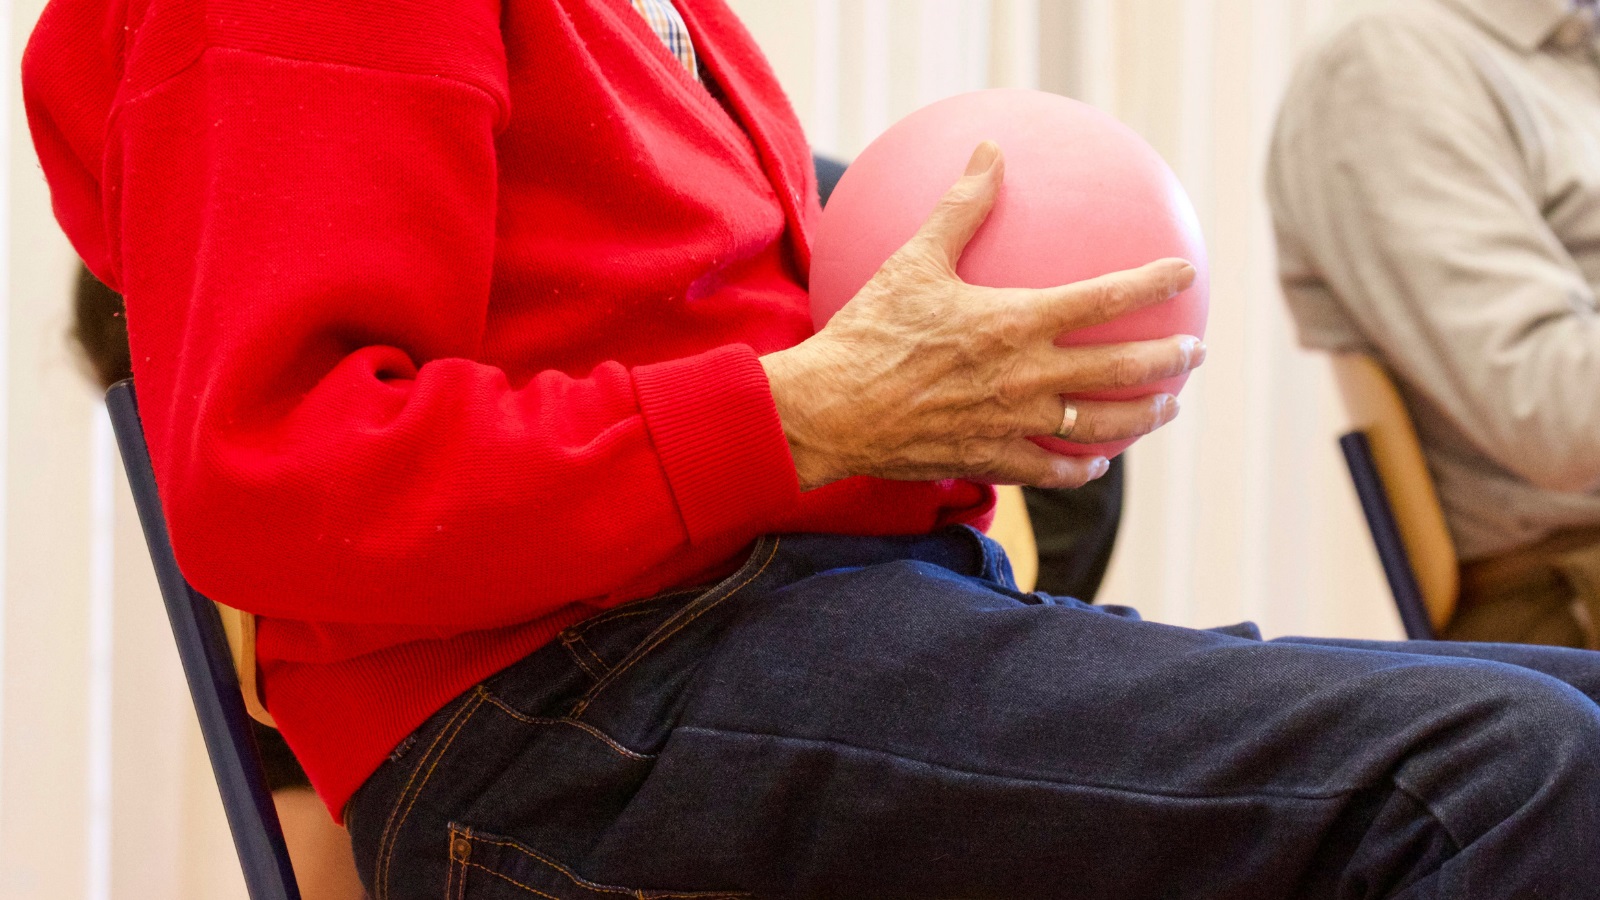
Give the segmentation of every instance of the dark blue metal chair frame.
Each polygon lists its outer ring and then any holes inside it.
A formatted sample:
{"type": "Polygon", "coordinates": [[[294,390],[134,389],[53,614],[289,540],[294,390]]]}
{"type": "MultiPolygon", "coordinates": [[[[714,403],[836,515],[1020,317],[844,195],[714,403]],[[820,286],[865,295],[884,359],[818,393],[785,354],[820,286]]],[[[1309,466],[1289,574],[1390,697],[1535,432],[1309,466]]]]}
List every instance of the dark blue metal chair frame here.
{"type": "Polygon", "coordinates": [[[1379,470],[1376,464],[1368,437],[1364,432],[1356,431],[1341,436],[1339,442],[1408,639],[1433,641],[1437,637],[1379,470]]]}
{"type": "Polygon", "coordinates": [[[192,588],[181,573],[172,550],[131,381],[125,380],[108,389],[107,406],[215,777],[251,900],[299,900],[300,896],[247,711],[219,613],[213,603],[192,588]]]}

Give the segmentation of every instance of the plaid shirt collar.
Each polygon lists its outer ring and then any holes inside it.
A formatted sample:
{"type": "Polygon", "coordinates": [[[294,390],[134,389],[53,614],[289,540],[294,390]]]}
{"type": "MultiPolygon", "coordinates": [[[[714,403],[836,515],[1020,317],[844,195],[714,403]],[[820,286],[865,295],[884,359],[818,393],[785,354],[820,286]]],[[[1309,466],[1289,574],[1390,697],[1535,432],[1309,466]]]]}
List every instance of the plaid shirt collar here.
{"type": "Polygon", "coordinates": [[[699,79],[699,68],[696,52],[687,25],[671,0],[631,0],[633,7],[646,21],[668,49],[694,78],[699,79]]]}

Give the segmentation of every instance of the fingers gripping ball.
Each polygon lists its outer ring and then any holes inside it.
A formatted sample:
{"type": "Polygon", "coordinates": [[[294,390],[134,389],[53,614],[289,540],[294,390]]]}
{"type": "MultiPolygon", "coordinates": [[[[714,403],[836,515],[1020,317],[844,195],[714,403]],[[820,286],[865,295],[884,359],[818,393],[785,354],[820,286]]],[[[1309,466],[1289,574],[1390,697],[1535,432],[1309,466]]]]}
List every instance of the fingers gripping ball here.
{"type": "MultiPolygon", "coordinates": [[[[1169,257],[1188,259],[1199,272],[1192,287],[1171,300],[1096,326],[1062,334],[1056,343],[1063,346],[1121,343],[1184,334],[1203,336],[1209,289],[1207,258],[1194,207],[1172,171],[1155,150],[1129,128],[1098,109],[1064,97],[1036,91],[1001,89],[969,93],[934,103],[902,119],[871,144],[849,167],[830,199],[816,235],[811,276],[813,318],[819,328],[864,286],[888,257],[912,237],[946,190],[961,176],[973,148],[986,139],[997,143],[1006,157],[1005,180],[995,207],[961,258],[957,273],[968,283],[985,286],[1042,288],[1083,281],[1169,257]]],[[[1089,394],[1066,399],[1117,400],[1180,391],[1186,375],[1135,388],[1089,394]]],[[[1041,436],[1035,441],[1053,451],[1075,456],[1116,455],[1133,441],[1088,446],[1041,436]]]]}

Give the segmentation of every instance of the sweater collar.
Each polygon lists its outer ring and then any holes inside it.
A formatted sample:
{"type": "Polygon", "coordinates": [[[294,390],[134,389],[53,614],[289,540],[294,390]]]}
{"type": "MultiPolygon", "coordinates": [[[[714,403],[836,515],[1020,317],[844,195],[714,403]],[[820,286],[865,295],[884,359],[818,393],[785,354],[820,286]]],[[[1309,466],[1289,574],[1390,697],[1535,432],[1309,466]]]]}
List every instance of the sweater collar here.
{"type": "MultiPolygon", "coordinates": [[[[1462,10],[1476,21],[1524,53],[1532,53],[1553,40],[1565,42],[1573,28],[1569,24],[1579,17],[1586,17],[1591,13],[1581,8],[1588,5],[1580,0],[1446,0],[1452,5],[1462,10]]],[[[1589,36],[1588,22],[1581,22],[1577,25],[1585,30],[1579,39],[1589,36]]]]}
{"type": "Polygon", "coordinates": [[[767,63],[734,13],[720,0],[674,0],[694,39],[701,61],[728,98],[732,113],[754,143],[764,170],[784,211],[802,285],[808,281],[811,247],[811,227],[819,210],[812,158],[808,144],[784,93],[767,63]],[[730,35],[738,35],[744,40],[723,40],[730,35]]]}

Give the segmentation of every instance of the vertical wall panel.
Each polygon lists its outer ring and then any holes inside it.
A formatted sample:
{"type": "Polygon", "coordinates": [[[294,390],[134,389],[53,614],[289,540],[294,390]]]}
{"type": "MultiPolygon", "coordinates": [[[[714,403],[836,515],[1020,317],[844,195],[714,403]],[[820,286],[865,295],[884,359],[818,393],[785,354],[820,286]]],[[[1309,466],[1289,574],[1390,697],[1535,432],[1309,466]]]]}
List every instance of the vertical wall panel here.
{"type": "MultiPolygon", "coordinates": [[[[50,218],[47,195],[21,118],[20,87],[15,76],[6,79],[8,212],[6,228],[8,325],[3,353],[7,393],[5,449],[4,620],[4,721],[0,723],[0,895],[10,900],[51,900],[82,897],[85,891],[88,795],[86,791],[90,554],[90,473],[92,393],[84,388],[64,341],[68,309],[62,301],[73,258],[50,218]]],[[[22,41],[42,5],[42,0],[20,0],[10,8],[9,73],[18,71],[22,41]]]]}
{"type": "Polygon", "coordinates": [[[857,86],[861,99],[855,131],[852,135],[852,152],[856,151],[887,126],[891,120],[892,57],[895,43],[893,36],[893,4],[888,0],[864,0],[861,11],[860,30],[856,42],[860,55],[860,80],[857,86]]]}
{"type": "Polygon", "coordinates": [[[87,830],[85,849],[86,897],[90,900],[110,900],[112,852],[112,792],[115,584],[115,483],[113,473],[117,465],[115,444],[110,423],[103,407],[97,404],[91,411],[92,454],[90,461],[90,571],[88,657],[87,739],[85,779],[87,830]]]}
{"type": "Polygon", "coordinates": [[[1005,87],[1039,88],[1041,83],[1040,68],[1041,0],[993,0],[993,26],[989,36],[988,59],[988,86],[1005,87]]]}
{"type": "MultiPolygon", "coordinates": [[[[9,226],[11,217],[9,213],[0,223],[0,246],[6,247],[6,252],[0,254],[0,283],[5,289],[5,302],[0,305],[0,810],[5,807],[5,735],[7,686],[5,681],[7,637],[7,607],[5,537],[9,522],[8,484],[9,478],[8,454],[10,426],[9,410],[9,345],[11,292],[10,277],[9,226]]],[[[11,210],[10,188],[12,168],[10,163],[12,148],[11,132],[15,125],[14,105],[17,95],[13,90],[2,93],[4,110],[0,117],[0,209],[11,210]]],[[[3,0],[0,4],[0,59],[13,60],[13,35],[18,16],[11,0],[3,0]]],[[[0,870],[0,885],[5,884],[5,874],[0,870]]],[[[5,865],[0,854],[0,866],[5,865]]],[[[4,826],[0,821],[0,834],[4,826]]]]}
{"type": "Polygon", "coordinates": [[[842,65],[840,0],[815,0],[812,20],[813,52],[811,79],[813,87],[813,102],[802,118],[814,147],[825,154],[838,154],[840,150],[840,93],[842,65]]]}
{"type": "Polygon", "coordinates": [[[182,734],[196,727],[171,634],[143,542],[142,534],[125,477],[118,466],[115,487],[115,590],[117,609],[113,620],[112,799],[113,812],[112,889],[113,897],[190,897],[183,890],[184,847],[192,842],[183,827],[185,773],[197,763],[183,751],[182,734]]]}

